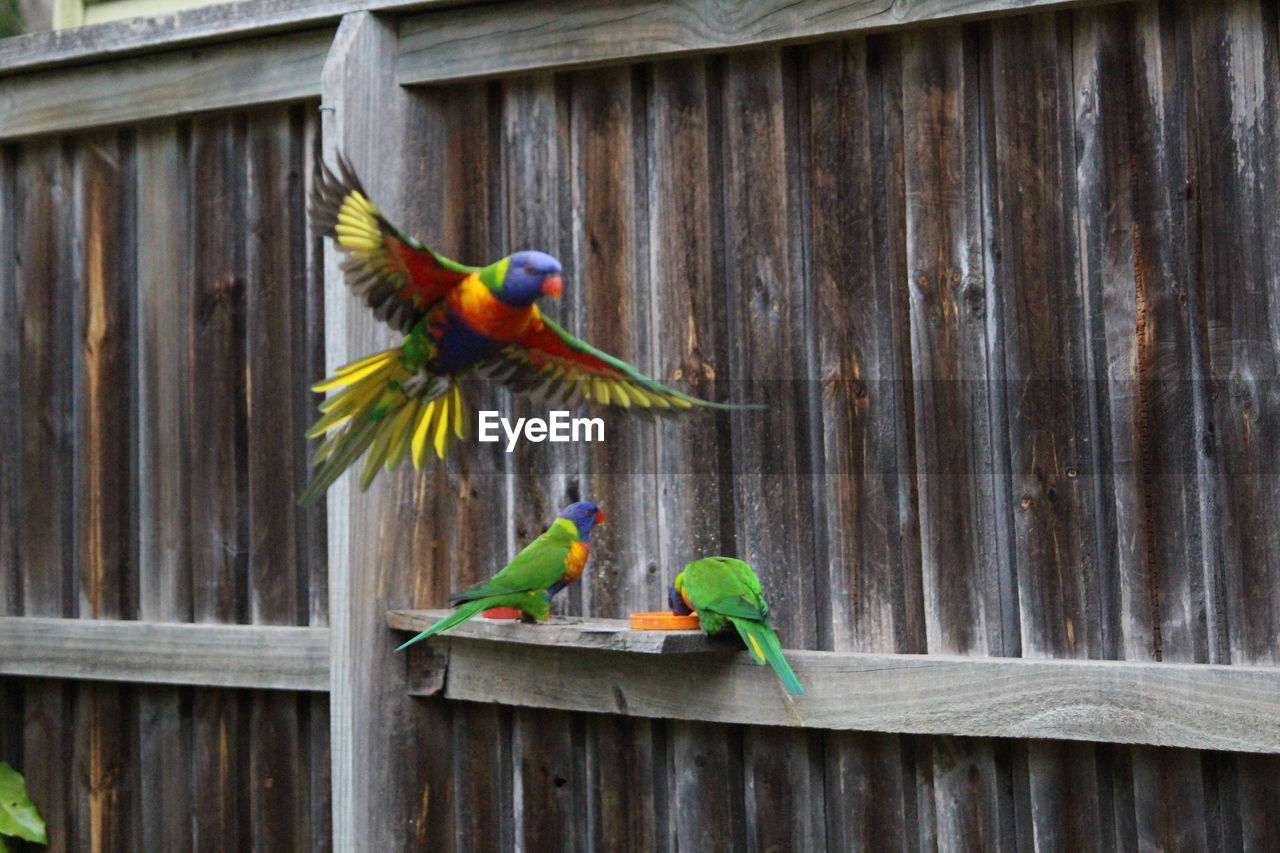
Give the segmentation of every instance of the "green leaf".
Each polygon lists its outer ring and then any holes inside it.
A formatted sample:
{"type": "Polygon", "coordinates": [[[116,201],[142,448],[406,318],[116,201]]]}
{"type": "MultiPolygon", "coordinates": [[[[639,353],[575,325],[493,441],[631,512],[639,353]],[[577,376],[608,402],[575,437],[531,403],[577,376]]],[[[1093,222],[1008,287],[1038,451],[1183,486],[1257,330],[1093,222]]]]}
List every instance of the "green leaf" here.
{"type": "Polygon", "coordinates": [[[47,845],[46,827],[35,806],[27,796],[24,778],[6,762],[0,762],[0,835],[7,835],[47,845]]]}

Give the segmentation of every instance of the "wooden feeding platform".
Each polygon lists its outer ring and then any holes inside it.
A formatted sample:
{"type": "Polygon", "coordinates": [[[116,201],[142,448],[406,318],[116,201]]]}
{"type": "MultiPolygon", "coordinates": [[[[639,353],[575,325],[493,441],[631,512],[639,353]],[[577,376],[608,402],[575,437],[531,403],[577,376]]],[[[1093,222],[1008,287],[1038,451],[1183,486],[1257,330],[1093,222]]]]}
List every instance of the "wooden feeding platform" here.
{"type": "MultiPolygon", "coordinates": [[[[1277,668],[1088,660],[1002,658],[790,650],[785,654],[809,694],[789,697],[769,668],[755,665],[734,635],[710,638],[698,631],[635,631],[624,620],[559,618],[539,624],[477,618],[408,649],[409,693],[507,705],[729,723],[907,733],[1082,740],[1280,753],[1280,672],[1277,668]]],[[[389,627],[415,633],[431,626],[451,610],[388,612],[389,627]]]]}

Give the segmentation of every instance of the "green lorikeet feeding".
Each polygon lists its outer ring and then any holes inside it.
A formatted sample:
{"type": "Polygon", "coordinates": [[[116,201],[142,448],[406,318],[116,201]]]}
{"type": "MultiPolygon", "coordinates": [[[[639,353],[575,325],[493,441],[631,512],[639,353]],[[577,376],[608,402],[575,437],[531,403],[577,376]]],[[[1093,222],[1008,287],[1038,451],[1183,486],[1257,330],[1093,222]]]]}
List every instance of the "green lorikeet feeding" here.
{"type": "Polygon", "coordinates": [[[717,633],[732,623],[758,664],[769,663],[789,692],[802,695],[806,693],[782,653],[780,642],[768,622],[768,605],[763,596],[759,580],[751,567],[741,560],[725,557],[709,557],[692,562],[678,575],[669,591],[669,601],[673,611],[679,614],[697,613],[702,629],[709,634],[717,633]]]}
{"type": "Polygon", "coordinates": [[[593,502],[583,501],[567,506],[547,530],[517,554],[510,564],[488,580],[450,596],[450,603],[457,608],[456,612],[427,629],[399,647],[397,651],[433,635],[453,628],[480,612],[495,607],[514,607],[520,609],[525,617],[543,621],[549,617],[551,598],[582,575],[590,550],[590,534],[595,524],[605,523],[605,515],[593,502]]]}
{"type": "Polygon", "coordinates": [[[443,459],[452,436],[466,438],[468,415],[457,381],[469,375],[500,381],[513,391],[560,409],[587,401],[636,413],[675,415],[698,407],[735,408],[695,398],[645,377],[636,368],[579,340],[541,313],[535,302],[543,296],[559,297],[564,287],[560,262],[541,251],[520,251],[484,267],[466,266],[443,257],[391,224],[371,201],[348,164],[339,155],[337,175],[322,163],[315,178],[310,207],[313,226],[347,256],[342,265],[347,285],[380,319],[405,335],[402,345],[355,361],[312,387],[317,393],[343,388],[320,405],[323,414],[307,433],[311,437],[328,435],[311,460],[320,467],[300,502],[313,503],[347,467],[368,451],[359,482],[365,489],[380,470],[398,467],[408,455],[420,468],[430,449],[443,459]]]}

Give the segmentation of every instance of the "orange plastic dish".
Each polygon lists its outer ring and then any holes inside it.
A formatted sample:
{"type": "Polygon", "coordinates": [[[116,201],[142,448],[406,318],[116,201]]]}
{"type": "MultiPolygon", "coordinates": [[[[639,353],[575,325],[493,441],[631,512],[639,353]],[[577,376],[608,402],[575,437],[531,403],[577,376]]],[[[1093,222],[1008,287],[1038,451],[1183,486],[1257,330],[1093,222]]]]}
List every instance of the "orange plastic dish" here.
{"type": "Polygon", "coordinates": [[[504,607],[495,607],[482,611],[482,616],[492,619],[518,619],[521,615],[521,611],[515,607],[502,606],[504,607]]]}
{"type": "Polygon", "coordinates": [[[696,614],[680,615],[670,612],[644,612],[630,614],[630,627],[635,630],[696,630],[701,626],[696,614]]]}

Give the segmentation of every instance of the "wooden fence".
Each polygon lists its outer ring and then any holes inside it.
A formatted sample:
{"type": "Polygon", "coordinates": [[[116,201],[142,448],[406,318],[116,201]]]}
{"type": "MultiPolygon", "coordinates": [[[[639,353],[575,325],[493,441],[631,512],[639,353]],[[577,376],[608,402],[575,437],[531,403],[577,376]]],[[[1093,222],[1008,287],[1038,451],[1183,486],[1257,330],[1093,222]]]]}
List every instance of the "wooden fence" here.
{"type": "Polygon", "coordinates": [[[1111,3],[975,0],[905,3],[822,0],[437,3],[256,1],[0,42],[0,469],[0,758],[23,768],[57,850],[895,850],[1280,849],[1280,234],[1280,16],[1267,0],[1111,3]],[[320,512],[293,504],[306,473],[309,380],[391,338],[344,291],[334,254],[307,231],[303,201],[316,158],[346,151],[389,216],[453,257],[476,263],[535,246],[565,262],[568,298],[548,310],[593,341],[694,392],[768,401],[769,409],[655,425],[610,418],[604,445],[464,446],[447,465],[387,477],[364,495],[340,482],[320,512]],[[582,633],[466,628],[454,639],[393,656],[415,614],[498,567],[566,502],[589,495],[609,511],[585,578],[560,607],[603,618],[661,606],[670,576],[696,555],[737,553],[760,570],[786,647],[813,695],[789,704],[766,673],[713,655],[654,654],[582,633]]]}

